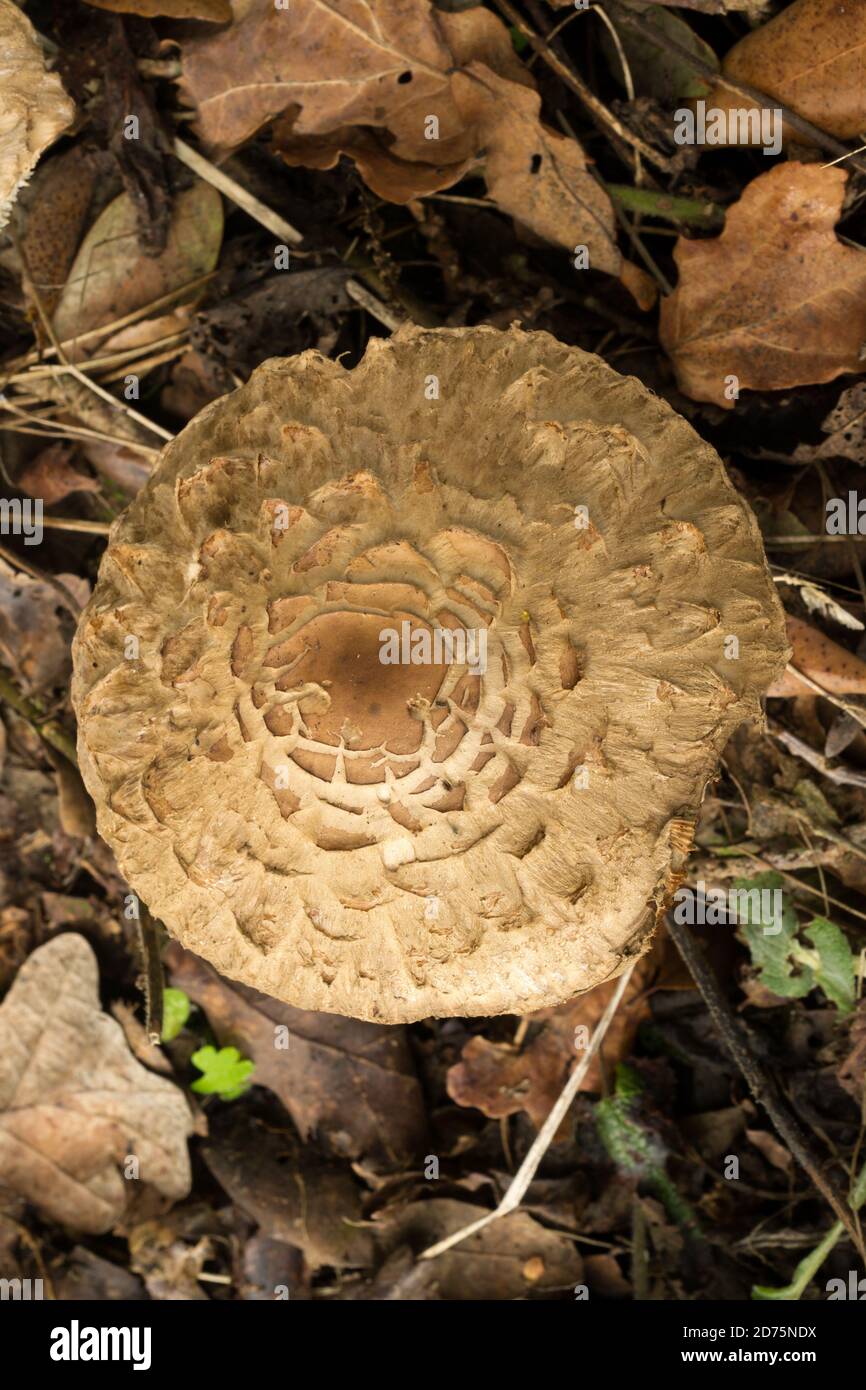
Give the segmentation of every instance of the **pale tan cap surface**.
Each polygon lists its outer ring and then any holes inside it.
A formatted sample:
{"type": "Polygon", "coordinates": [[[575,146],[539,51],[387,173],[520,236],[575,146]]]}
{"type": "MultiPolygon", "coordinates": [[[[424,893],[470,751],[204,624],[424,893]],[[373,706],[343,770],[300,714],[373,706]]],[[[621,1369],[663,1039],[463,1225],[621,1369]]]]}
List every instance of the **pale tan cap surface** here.
{"type": "Polygon", "coordinates": [[[728,480],[718,456],[662,400],[592,356],[539,332],[408,329],[373,343],[352,372],[314,352],[264,363],[245,386],[204,410],[164,452],[150,483],[116,524],[74,646],[74,692],[82,773],[98,808],[99,824],[131,886],[178,939],[226,974],[295,1005],[392,1023],[433,1015],[521,1013],[562,1001],[611,977],[648,944],[657,914],[679,882],[700,797],[733,728],[760,713],[760,697],[787,660],[783,620],[753,515],[728,480]],[[441,628],[486,635],[486,670],[479,676],[460,664],[382,664],[382,632],[393,629],[419,648],[441,628]]]}

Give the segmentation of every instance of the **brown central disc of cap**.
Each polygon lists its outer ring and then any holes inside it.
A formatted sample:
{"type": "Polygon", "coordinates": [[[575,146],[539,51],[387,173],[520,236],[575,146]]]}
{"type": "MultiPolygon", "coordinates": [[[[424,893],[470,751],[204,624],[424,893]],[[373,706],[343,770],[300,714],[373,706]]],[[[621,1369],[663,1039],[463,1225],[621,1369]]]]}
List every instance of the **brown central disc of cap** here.
{"type": "Polygon", "coordinates": [[[361,750],[385,746],[393,753],[412,753],[420,746],[424,724],[410,713],[408,702],[418,695],[431,702],[436,698],[447,670],[445,663],[385,664],[381,658],[387,632],[395,630],[400,639],[404,621],[410,624],[409,633],[434,630],[425,622],[401,612],[390,615],[339,612],[322,614],[308,622],[284,645],[284,660],[297,663],[277,684],[281,690],[290,690],[310,682],[323,686],[330,698],[330,707],[322,713],[304,706],[315,706],[315,700],[301,701],[301,711],[313,740],[337,746],[344,737],[349,748],[361,750]]]}

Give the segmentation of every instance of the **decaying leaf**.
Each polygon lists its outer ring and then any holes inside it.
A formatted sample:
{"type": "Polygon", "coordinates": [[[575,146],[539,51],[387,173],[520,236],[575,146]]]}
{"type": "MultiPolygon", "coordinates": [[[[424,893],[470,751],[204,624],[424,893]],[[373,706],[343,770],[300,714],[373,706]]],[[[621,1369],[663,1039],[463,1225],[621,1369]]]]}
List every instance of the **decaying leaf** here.
{"type": "Polygon", "coordinates": [[[11,0],[0,0],[0,228],[5,224],[20,188],[27,180],[43,151],[72,124],[76,108],[65,92],[58,76],[47,71],[44,55],[38,37],[29,20],[11,0]]]}
{"type": "Polygon", "coordinates": [[[180,1089],[144,1068],[130,1053],[119,1025],[100,1010],[96,959],[84,936],[62,934],[36,950],[22,967],[0,1010],[0,1182],[42,1208],[51,1218],[78,1230],[97,1233],[109,1230],[125,1211],[127,1191],[123,1168],[135,1157],[138,1178],[174,1200],[189,1192],[190,1172],[186,1140],[192,1129],[190,1113],[180,1089]]]}
{"type": "Polygon", "coordinates": [[[487,1214],[486,1208],[445,1198],[416,1202],[382,1215],[375,1227],[378,1241],[388,1257],[367,1297],[379,1299],[439,1299],[448,1301],[508,1300],[529,1298],[533,1292],[573,1287],[582,1277],[583,1262],[570,1239],[543,1226],[526,1212],[516,1211],[491,1224],[435,1259],[416,1262],[413,1257],[438,1241],[487,1214]]]}
{"type": "MultiPolygon", "coordinates": [[[[866,664],[848,649],[835,642],[819,629],[791,615],[786,615],[786,632],[792,648],[791,664],[824,689],[835,695],[866,695],[866,664]]],[[[816,693],[791,671],[784,671],[766,692],[772,697],[790,697],[816,693]]]]}
{"type": "Polygon", "coordinates": [[[406,0],[398,6],[362,6],[354,0],[312,0],[277,11],[271,0],[252,0],[231,29],[183,43],[182,94],[196,110],[199,135],[208,146],[233,150],[274,119],[282,116],[274,131],[276,148],[289,163],[329,169],[344,152],[351,155],[371,189],[385,199],[401,203],[452,185],[471,170],[484,171],[490,196],[500,207],[542,237],[566,247],[586,244],[592,267],[617,275],[622,262],[614,240],[614,216],[608,196],[588,169],[580,145],[541,124],[540,100],[529,72],[515,56],[508,29],[481,5],[454,14],[435,9],[428,0],[406,0]]]}
{"type": "MultiPolygon", "coordinates": [[[[766,93],[827,132],[843,139],[858,137],[866,126],[866,86],[863,79],[863,66],[866,59],[866,7],[861,3],[848,3],[844,0],[795,0],[767,23],[741,39],[727,54],[722,64],[722,74],[766,93]]],[[[748,107],[748,101],[729,89],[718,85],[707,98],[707,105],[724,110],[748,107]]],[[[801,143],[804,137],[798,132],[796,137],[801,143]]]]}
{"type": "MultiPolygon", "coordinates": [[[[54,587],[43,581],[34,579],[0,560],[0,662],[8,667],[25,693],[29,695],[46,693],[66,684],[70,665],[69,646],[74,622],[54,587]]],[[[90,592],[88,582],[80,576],[62,573],[56,576],[82,604],[86,602],[90,592]]]]}
{"type": "Polygon", "coordinates": [[[370,1264],[373,1239],[363,1222],[362,1189],[346,1165],[325,1161],[311,1149],[300,1145],[289,1130],[276,1131],[273,1122],[247,1108],[242,1111],[235,1109],[214,1117],[211,1138],[203,1153],[206,1164],[235,1202],[258,1223],[263,1233],[300,1248],[312,1268],[358,1266],[370,1264]]]}
{"type": "Polygon", "coordinates": [[[126,193],[111,202],[88,231],[73,262],[54,317],[54,329],[60,340],[68,340],[93,328],[110,323],[211,271],[217,262],[222,236],[223,218],[221,197],[211,186],[199,181],[175,199],[165,251],[155,257],[144,256],[139,250],[135,207],[126,193]]]}
{"type": "MultiPolygon", "coordinates": [[[[564,1005],[539,1011],[530,1018],[544,1025],[533,1041],[521,1049],[476,1036],[464,1048],[460,1062],[449,1070],[447,1080],[448,1094],[460,1105],[477,1107],[488,1117],[497,1118],[525,1111],[537,1128],[544,1122],[563,1086],[615,991],[616,980],[596,987],[564,1005]]],[[[659,936],[651,951],[639,961],[605,1039],[602,1055],[593,1058],[581,1088],[586,1091],[601,1091],[603,1075],[611,1075],[616,1063],[628,1056],[641,1021],[649,1015],[648,998],[653,989],[664,985],[671,947],[667,937],[659,936]]],[[[565,1124],[557,1138],[566,1138],[565,1124]]]]}
{"type": "Polygon", "coordinates": [[[680,388],[691,398],[733,408],[728,379],[735,376],[738,389],[779,390],[798,385],[830,381],[844,373],[864,370],[863,345],[866,340],[866,252],[841,243],[833,230],[841,210],[846,175],[842,170],[790,162],[776,166],[747,185],[740,201],[729,210],[722,235],[707,240],[678,240],[675,256],[680,275],[676,291],[661,304],[661,341],[673,362],[680,388]]]}
{"type": "Polygon", "coordinates": [[[304,1138],[314,1132],[327,1150],[342,1157],[363,1158],[379,1166],[390,1166],[418,1153],[426,1132],[422,1096],[403,1030],[293,1008],[235,982],[222,978],[198,957],[171,942],[166,953],[173,983],[202,1007],[220,1043],[234,1044],[257,1064],[253,1080],[279,1096],[304,1138]]]}

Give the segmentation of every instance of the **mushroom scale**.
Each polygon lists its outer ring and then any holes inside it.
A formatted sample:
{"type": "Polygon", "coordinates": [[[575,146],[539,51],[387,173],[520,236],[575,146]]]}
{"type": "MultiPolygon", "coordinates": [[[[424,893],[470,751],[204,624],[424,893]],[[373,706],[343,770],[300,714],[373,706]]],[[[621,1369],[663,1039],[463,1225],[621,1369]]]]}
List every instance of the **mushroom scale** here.
{"type": "Polygon", "coordinates": [[[730,483],[718,455],[663,401],[598,358],[535,331],[407,329],[372,343],[353,371],[312,352],[263,363],[244,386],[203,410],[164,451],[148,484],[116,524],[73,647],[81,771],[97,807],[99,825],[131,887],[179,940],[229,976],[294,1005],[388,1023],[441,1015],[523,1013],[561,1002],[614,976],[647,944],[682,875],[703,790],[734,727],[760,715],[760,698],[788,659],[783,618],[752,513],[730,483]]]}

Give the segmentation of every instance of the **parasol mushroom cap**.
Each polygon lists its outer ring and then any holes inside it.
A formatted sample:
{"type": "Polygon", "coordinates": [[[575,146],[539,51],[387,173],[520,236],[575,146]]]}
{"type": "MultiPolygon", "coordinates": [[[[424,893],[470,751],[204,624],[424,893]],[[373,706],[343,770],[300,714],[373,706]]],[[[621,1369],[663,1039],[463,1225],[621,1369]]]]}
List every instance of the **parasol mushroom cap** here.
{"type": "Polygon", "coordinates": [[[131,886],[176,937],[227,975],[296,1006],[393,1023],[435,1015],[522,1013],[559,1003],[612,977],[649,944],[657,917],[681,881],[702,792],[734,727],[760,715],[760,698],[788,658],[783,618],[752,513],[730,483],[718,455],[665,403],[594,356],[533,331],[409,329],[371,345],[353,371],[312,352],[265,362],[240,389],[204,409],[165,450],[147,486],[113,527],[97,584],[74,641],[74,693],[82,774],[96,804],[100,827],[131,886]]]}
{"type": "Polygon", "coordinates": [[[32,24],[12,0],[0,0],[0,229],[7,223],[14,202],[44,150],[70,126],[75,116],[75,106],[64,90],[60,78],[47,70],[41,45],[32,24]]]}

